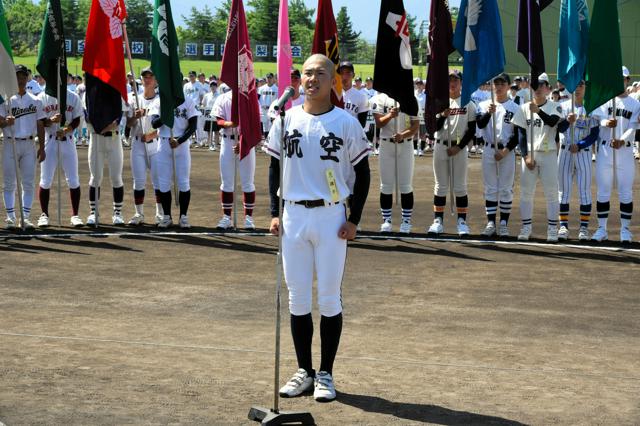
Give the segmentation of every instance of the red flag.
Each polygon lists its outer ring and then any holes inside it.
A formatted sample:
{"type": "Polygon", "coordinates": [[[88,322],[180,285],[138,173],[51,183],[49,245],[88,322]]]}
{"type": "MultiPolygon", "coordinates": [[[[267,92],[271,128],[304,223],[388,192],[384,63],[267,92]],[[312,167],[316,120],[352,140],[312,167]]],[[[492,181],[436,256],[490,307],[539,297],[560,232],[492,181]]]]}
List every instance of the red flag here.
{"type": "Polygon", "coordinates": [[[431,51],[429,57],[429,66],[426,85],[427,97],[425,111],[425,121],[427,128],[430,133],[435,133],[436,127],[436,115],[449,107],[448,74],[448,57],[455,49],[453,45],[453,30],[451,17],[446,0],[432,0],[430,14],[429,43],[431,51]]]}
{"type": "Polygon", "coordinates": [[[124,58],[122,23],[127,15],[124,0],[93,0],[87,28],[82,69],[112,87],[120,93],[123,99],[127,99],[125,67],[124,58]]]}
{"type": "Polygon", "coordinates": [[[261,140],[260,115],[253,64],[252,54],[242,0],[233,0],[230,13],[220,79],[232,89],[232,114],[231,121],[238,124],[240,152],[240,159],[244,158],[261,140]]]}
{"type": "Polygon", "coordinates": [[[316,23],[312,51],[313,54],[323,54],[330,58],[334,64],[336,81],[331,97],[332,103],[340,108],[344,107],[342,96],[343,88],[342,90],[341,78],[338,72],[338,68],[340,60],[337,27],[332,7],[331,0],[319,0],[318,5],[318,10],[316,23]]]}

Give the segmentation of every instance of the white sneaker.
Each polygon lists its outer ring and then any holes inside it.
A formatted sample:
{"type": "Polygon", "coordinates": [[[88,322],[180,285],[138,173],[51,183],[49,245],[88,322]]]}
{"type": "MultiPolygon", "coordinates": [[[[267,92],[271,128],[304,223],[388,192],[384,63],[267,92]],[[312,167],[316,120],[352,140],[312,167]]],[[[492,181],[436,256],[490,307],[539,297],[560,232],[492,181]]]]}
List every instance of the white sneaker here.
{"type": "Polygon", "coordinates": [[[137,213],[129,220],[128,225],[133,226],[138,226],[143,224],[144,222],[144,215],[137,213]]]}
{"type": "Polygon", "coordinates": [[[469,235],[470,231],[470,229],[465,220],[461,218],[459,218],[457,222],[457,231],[459,236],[465,236],[469,235]]]}
{"type": "Polygon", "coordinates": [[[328,372],[321,371],[316,374],[315,383],[314,395],[314,399],[319,402],[328,402],[333,401],[336,397],[336,393],[334,384],[332,376],[328,372]]]}
{"type": "Polygon", "coordinates": [[[46,213],[42,213],[39,218],[37,224],[38,227],[41,228],[45,228],[49,226],[50,225],[49,218],[46,213]]]}
{"type": "Polygon", "coordinates": [[[418,152],[418,156],[420,157],[424,156],[424,151],[421,149],[419,149],[418,152]]]}
{"type": "Polygon", "coordinates": [[[165,215],[164,215],[161,221],[157,224],[158,228],[166,229],[167,228],[171,227],[173,224],[171,216],[165,215]]]}
{"type": "Polygon", "coordinates": [[[161,222],[162,222],[163,219],[163,215],[159,214],[156,214],[155,217],[155,224],[157,225],[161,222]]]}
{"type": "Polygon", "coordinates": [[[230,216],[227,215],[223,215],[223,216],[216,226],[217,229],[222,229],[224,230],[233,228],[233,224],[230,216]]]}
{"type": "Polygon", "coordinates": [[[425,152],[429,152],[432,151],[432,146],[429,144],[428,144],[425,149],[425,152]]]}
{"type": "Polygon", "coordinates": [[[475,154],[476,152],[476,147],[474,146],[472,146],[469,151],[471,154],[475,154]]]}
{"type": "Polygon", "coordinates": [[[179,222],[179,227],[183,229],[187,229],[191,228],[191,226],[186,215],[180,215],[179,222]]]}
{"type": "Polygon", "coordinates": [[[247,229],[251,230],[255,230],[256,227],[253,219],[252,216],[246,215],[245,217],[245,221],[244,228],[247,229]]]}
{"type": "Polygon", "coordinates": [[[393,232],[392,231],[392,222],[389,220],[385,220],[382,224],[380,228],[380,232],[385,233],[393,232]]]}
{"type": "Polygon", "coordinates": [[[95,213],[91,213],[87,218],[86,223],[86,225],[91,226],[95,226],[96,224],[96,217],[95,213]]]}
{"type": "Polygon", "coordinates": [[[418,156],[418,150],[416,149],[414,149],[414,156],[418,156]]]}
{"type": "Polygon", "coordinates": [[[600,226],[600,228],[599,226],[593,235],[592,234],[591,240],[599,242],[608,240],[608,234],[606,228],[600,226]]]}
{"type": "Polygon", "coordinates": [[[596,160],[596,154],[594,154],[596,153],[592,154],[592,162],[595,162],[596,160]]]}
{"type": "Polygon", "coordinates": [[[500,223],[498,230],[498,235],[501,237],[510,237],[508,226],[506,221],[502,220],[500,223]]]}
{"type": "Polygon", "coordinates": [[[581,226],[579,230],[579,232],[578,237],[579,241],[586,241],[590,239],[588,228],[584,226],[581,226]]]}
{"type": "Polygon", "coordinates": [[[621,227],[620,234],[620,242],[625,243],[631,243],[632,241],[632,235],[628,227],[621,227]]]}
{"type": "Polygon", "coordinates": [[[379,154],[379,150],[377,147],[373,152],[374,156],[378,156],[379,154]]]}
{"type": "Polygon", "coordinates": [[[76,215],[77,216],[72,216],[70,219],[70,224],[74,227],[78,227],[83,226],[83,223],[80,217],[76,215]]]}
{"type": "Polygon", "coordinates": [[[481,235],[484,237],[492,237],[496,235],[496,229],[495,222],[491,221],[489,221],[486,225],[484,230],[482,231],[481,235]]]}
{"type": "Polygon", "coordinates": [[[305,369],[298,369],[296,373],[293,376],[284,386],[280,388],[279,393],[280,396],[285,398],[298,396],[306,392],[311,390],[314,383],[314,379],[309,376],[305,369]]]}
{"type": "Polygon", "coordinates": [[[5,220],[5,228],[8,229],[15,229],[17,221],[15,217],[7,217],[5,220]]]}
{"type": "Polygon", "coordinates": [[[23,222],[23,226],[25,230],[30,230],[35,229],[35,226],[31,221],[29,216],[24,216],[23,222]]]}
{"type": "Polygon", "coordinates": [[[477,150],[478,155],[479,154],[483,154],[483,148],[479,147],[477,150]]]}
{"type": "Polygon", "coordinates": [[[123,216],[119,213],[114,213],[112,217],[112,223],[115,227],[116,226],[124,225],[125,222],[123,216]]]}
{"type": "Polygon", "coordinates": [[[548,227],[547,234],[547,242],[555,243],[558,242],[559,237],[558,233],[558,229],[557,226],[553,225],[549,225],[548,227]]]}
{"type": "Polygon", "coordinates": [[[210,147],[209,146],[209,151],[216,151],[217,149],[215,143],[212,143],[210,147]]]}
{"type": "Polygon", "coordinates": [[[405,234],[409,234],[411,231],[412,225],[410,221],[403,220],[400,226],[399,232],[405,234]]]}
{"type": "Polygon", "coordinates": [[[561,240],[565,241],[569,239],[569,231],[567,227],[562,225],[557,233],[558,240],[561,240]]]}
{"type": "Polygon", "coordinates": [[[428,228],[427,233],[430,234],[434,234],[438,235],[444,232],[443,224],[441,218],[435,218],[431,226],[428,228]]]}
{"type": "Polygon", "coordinates": [[[517,237],[519,241],[528,241],[530,237],[532,231],[532,227],[529,223],[528,225],[523,225],[521,229],[520,233],[517,237]]]}

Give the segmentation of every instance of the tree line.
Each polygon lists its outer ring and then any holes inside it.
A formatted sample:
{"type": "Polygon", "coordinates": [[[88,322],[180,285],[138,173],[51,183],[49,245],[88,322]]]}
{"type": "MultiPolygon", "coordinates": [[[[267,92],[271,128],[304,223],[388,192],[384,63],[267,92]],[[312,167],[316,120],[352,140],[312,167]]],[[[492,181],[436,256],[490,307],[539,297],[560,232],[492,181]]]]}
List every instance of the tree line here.
{"type": "MultiPolygon", "coordinates": [[[[14,56],[36,55],[47,1],[41,0],[36,4],[31,0],[3,0],[14,56]]],[[[192,7],[188,15],[182,17],[185,26],[177,26],[178,39],[182,42],[212,42],[223,43],[225,39],[231,0],[226,0],[212,11],[206,4],[201,8],[192,7]]],[[[277,41],[277,33],[279,0],[247,0],[247,22],[252,45],[259,44],[274,45],[277,41]]],[[[340,57],[359,63],[373,63],[375,54],[375,44],[364,39],[359,31],[355,31],[346,7],[341,7],[336,16],[340,51],[340,57]]],[[[315,26],[314,15],[315,9],[306,7],[304,0],[289,0],[289,20],[292,45],[302,45],[302,58],[306,57],[310,54],[315,26]]],[[[127,0],[127,29],[130,40],[150,40],[153,20],[153,8],[150,0],[127,0]]],[[[61,4],[66,39],[84,39],[92,0],[60,0],[61,4]]],[[[408,15],[408,20],[414,59],[416,64],[423,59],[426,35],[426,28],[422,25],[417,29],[415,16],[408,15]]]]}

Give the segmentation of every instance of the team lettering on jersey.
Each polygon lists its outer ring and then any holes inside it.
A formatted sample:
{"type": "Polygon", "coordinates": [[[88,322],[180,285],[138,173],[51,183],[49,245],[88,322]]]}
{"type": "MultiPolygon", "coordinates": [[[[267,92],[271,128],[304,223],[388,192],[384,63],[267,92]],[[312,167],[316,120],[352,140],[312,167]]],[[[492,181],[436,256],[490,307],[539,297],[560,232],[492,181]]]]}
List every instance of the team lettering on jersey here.
{"type": "MultiPolygon", "coordinates": [[[[53,104],[55,105],[48,105],[44,107],[44,112],[48,114],[52,112],[58,111],[59,105],[57,104],[53,104]]],[[[72,113],[74,111],[74,107],[71,105],[67,105],[66,112],[72,113]]]]}
{"type": "Polygon", "coordinates": [[[300,141],[303,135],[296,129],[294,129],[291,135],[288,130],[285,132],[284,141],[284,147],[285,154],[288,158],[292,158],[294,154],[299,158],[303,158],[303,154],[302,150],[300,146],[300,141]]]}
{"type": "Polygon", "coordinates": [[[187,114],[187,109],[185,108],[176,108],[174,111],[174,116],[177,118],[181,118],[188,119],[187,114]]]}
{"type": "Polygon", "coordinates": [[[344,110],[348,111],[352,111],[357,115],[359,111],[359,106],[350,102],[346,102],[344,105],[344,110]]]}
{"type": "MultiPolygon", "coordinates": [[[[632,116],[632,111],[629,111],[625,109],[616,108],[616,116],[625,118],[628,120],[630,120],[632,116]]],[[[612,113],[612,108],[608,106],[607,110],[610,117],[612,113]]]]}
{"type": "MultiPolygon", "coordinates": [[[[534,127],[538,128],[542,128],[543,126],[543,122],[540,118],[536,118],[535,120],[534,118],[534,127]]],[[[529,126],[531,125],[531,121],[528,117],[526,120],[527,126],[529,126]]]]}
{"type": "Polygon", "coordinates": [[[344,144],[344,140],[336,136],[333,132],[329,132],[329,136],[325,136],[320,139],[320,143],[321,147],[325,150],[326,154],[319,157],[323,160],[329,160],[339,162],[338,157],[333,155],[341,149],[344,144]]]}
{"type": "Polygon", "coordinates": [[[465,107],[461,107],[463,108],[451,108],[450,111],[450,115],[454,116],[455,115],[466,115],[467,113],[467,108],[465,107]]]}
{"type": "Polygon", "coordinates": [[[35,105],[30,105],[26,108],[12,107],[11,112],[12,110],[12,116],[16,118],[17,119],[24,116],[37,113],[37,109],[35,105]]]}
{"type": "Polygon", "coordinates": [[[505,114],[503,120],[504,123],[510,124],[514,116],[514,113],[510,111],[505,111],[505,114]]]}

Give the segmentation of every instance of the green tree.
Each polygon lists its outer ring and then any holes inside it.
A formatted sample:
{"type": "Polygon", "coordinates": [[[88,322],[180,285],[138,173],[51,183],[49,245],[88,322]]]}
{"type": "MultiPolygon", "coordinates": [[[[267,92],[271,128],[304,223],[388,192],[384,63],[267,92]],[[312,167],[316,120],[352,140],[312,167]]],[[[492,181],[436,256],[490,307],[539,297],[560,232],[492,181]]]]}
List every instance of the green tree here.
{"type": "Polygon", "coordinates": [[[291,31],[293,26],[300,25],[310,29],[315,29],[315,23],[313,19],[313,16],[315,12],[315,9],[307,8],[303,0],[291,0],[289,4],[289,20],[291,31]]]}
{"type": "Polygon", "coordinates": [[[127,32],[130,40],[150,40],[153,21],[153,8],[151,4],[148,0],[128,0],[126,5],[127,9],[127,32]]]}
{"type": "Polygon", "coordinates": [[[180,39],[181,42],[188,41],[211,41],[214,37],[214,33],[213,22],[214,18],[213,14],[206,4],[201,11],[192,6],[189,17],[182,16],[186,26],[184,30],[183,38],[180,39]]]}
{"type": "Polygon", "coordinates": [[[293,58],[296,62],[302,63],[304,59],[311,55],[311,49],[313,41],[314,32],[314,28],[309,28],[308,26],[300,24],[296,24],[290,27],[290,36],[292,45],[300,45],[302,48],[302,58],[293,58]]]}
{"type": "Polygon", "coordinates": [[[14,56],[20,56],[34,54],[36,53],[43,24],[46,3],[35,4],[30,0],[13,0],[15,1],[6,2],[5,11],[9,33],[11,38],[12,49],[14,56]]]}
{"type": "MultiPolygon", "coordinates": [[[[78,10],[78,0],[61,0],[60,2],[62,11],[63,23],[66,38],[77,37],[83,37],[85,33],[85,27],[78,27],[75,17],[77,16],[78,10]]],[[[46,9],[46,0],[44,0],[45,5],[44,6],[46,9]]]]}
{"type": "Polygon", "coordinates": [[[231,8],[232,0],[226,0],[218,7],[217,7],[214,13],[214,19],[213,23],[214,33],[214,41],[224,42],[226,39],[226,33],[228,24],[229,16],[229,12],[231,8]]]}
{"type": "Polygon", "coordinates": [[[338,34],[340,58],[345,60],[349,59],[353,60],[353,56],[357,53],[356,48],[358,38],[362,32],[355,32],[350,18],[347,13],[347,9],[344,5],[340,9],[336,18],[336,22],[338,34]]]}
{"type": "Polygon", "coordinates": [[[279,0],[249,0],[247,5],[253,9],[247,12],[247,19],[248,31],[252,40],[252,45],[256,42],[275,44],[277,40],[278,19],[279,11],[279,0]]]}

